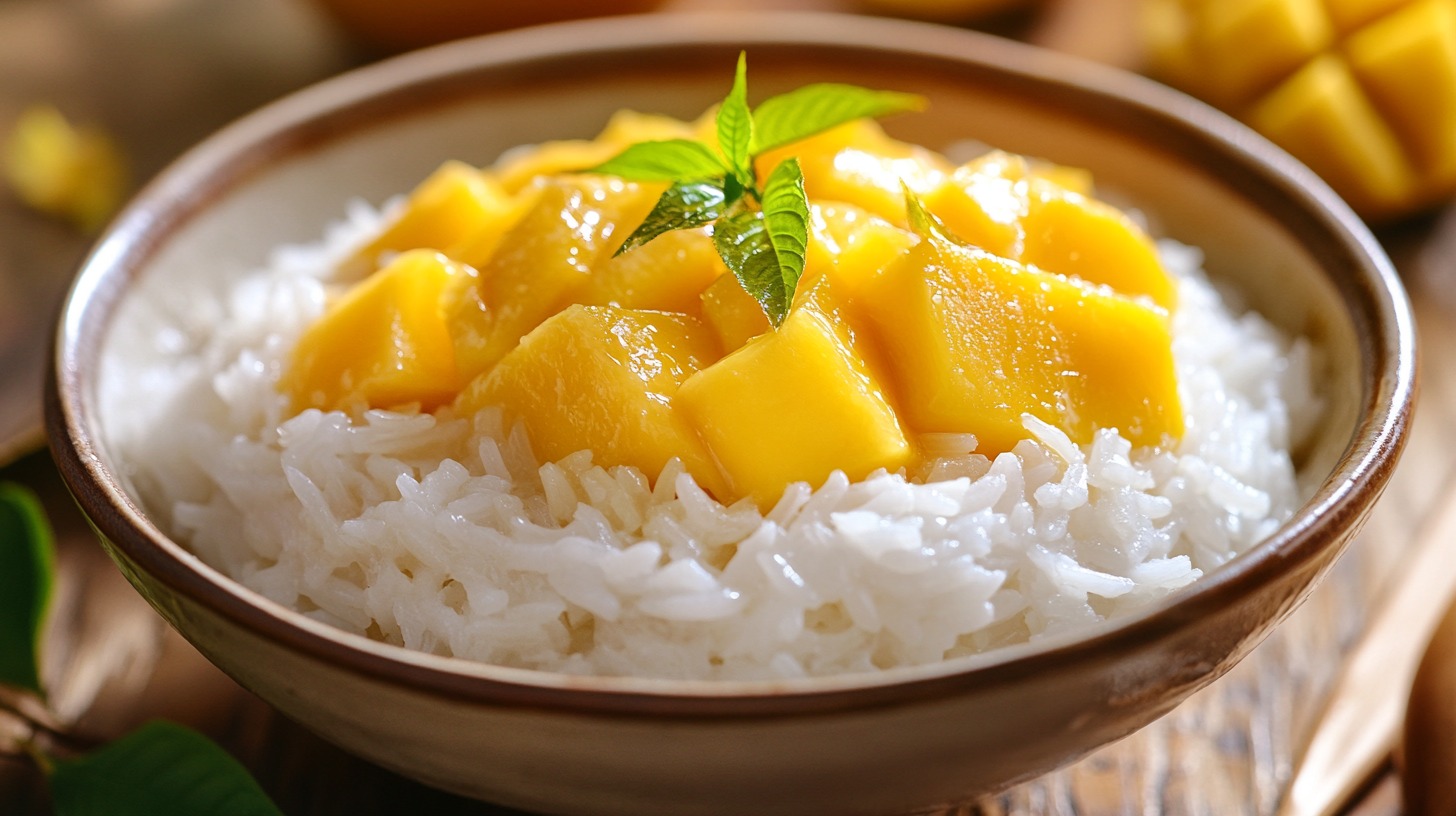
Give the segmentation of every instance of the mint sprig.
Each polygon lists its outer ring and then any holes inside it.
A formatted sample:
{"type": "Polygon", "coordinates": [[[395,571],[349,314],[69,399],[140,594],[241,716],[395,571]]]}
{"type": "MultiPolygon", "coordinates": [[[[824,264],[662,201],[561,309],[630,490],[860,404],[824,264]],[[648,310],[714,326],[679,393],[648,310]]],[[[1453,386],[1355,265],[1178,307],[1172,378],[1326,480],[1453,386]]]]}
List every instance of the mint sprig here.
{"type": "Polygon", "coordinates": [[[0,684],[9,685],[42,695],[38,653],[41,631],[54,583],[54,557],[52,533],[39,499],[28,489],[12,483],[0,483],[0,684]]]}
{"type": "Polygon", "coordinates": [[[223,813],[241,816],[283,816],[276,806],[236,760],[204,736],[179,724],[155,721],[114,742],[81,756],[55,755],[51,749],[89,741],[58,720],[53,711],[37,718],[32,706],[8,702],[29,693],[38,707],[45,705],[38,660],[43,625],[56,577],[55,539],[42,504],[32,490],[13,483],[0,483],[0,688],[0,719],[30,731],[15,744],[0,746],[0,760],[28,755],[47,776],[55,816],[190,816],[203,813],[223,813]]]}
{"type": "Polygon", "coordinates": [[[281,812],[234,757],[199,733],[173,722],[151,721],[125,737],[80,758],[54,761],[50,774],[51,793],[58,816],[192,816],[196,814],[229,814],[233,816],[282,816],[281,812]]]}
{"type": "Polygon", "coordinates": [[[616,156],[584,172],[613,175],[635,181],[672,183],[645,219],[622,243],[617,255],[637,247],[668,231],[712,225],[715,247],[729,270],[760,304],[771,323],[778,327],[786,317],[804,268],[809,229],[809,207],[802,171],[795,157],[775,165],[761,188],[754,161],[762,154],[860,118],[881,116],[924,108],[923,97],[832,83],[813,84],[766,100],[753,110],[747,103],[746,54],[740,53],[731,90],[719,107],[716,119],[717,149],[686,139],[641,142],[630,146],[616,156]]]}

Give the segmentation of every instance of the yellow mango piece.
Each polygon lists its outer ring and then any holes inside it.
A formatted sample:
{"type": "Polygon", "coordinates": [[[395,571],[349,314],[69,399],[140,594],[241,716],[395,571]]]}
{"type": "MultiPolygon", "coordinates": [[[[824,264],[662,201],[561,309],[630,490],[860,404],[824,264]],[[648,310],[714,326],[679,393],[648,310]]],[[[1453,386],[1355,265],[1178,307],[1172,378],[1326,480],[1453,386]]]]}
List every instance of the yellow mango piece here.
{"type": "Polygon", "coordinates": [[[486,371],[510,351],[520,338],[547,318],[576,301],[590,279],[595,265],[609,257],[652,207],[659,190],[608,177],[582,176],[561,178],[545,184],[526,213],[516,222],[475,278],[450,288],[443,300],[454,338],[455,357],[463,375],[469,380],[486,371]]]}
{"type": "Polygon", "coordinates": [[[923,194],[939,185],[952,169],[944,157],[925,148],[892,139],[872,120],[862,118],[764,154],[756,160],[756,171],[764,179],[781,160],[797,156],[804,174],[806,194],[813,201],[838,201],[853,204],[899,226],[906,224],[902,181],[918,194],[923,194]]]}
{"type": "Polygon", "coordinates": [[[696,429],[729,480],[734,495],[749,495],[765,511],[777,502],[787,484],[803,480],[817,489],[834,469],[842,470],[853,480],[863,479],[876,468],[898,469],[910,461],[912,451],[892,407],[862,361],[851,352],[840,329],[815,308],[795,308],[775,331],[763,334],[683,382],[675,403],[696,429]]]}
{"type": "Polygon", "coordinates": [[[594,463],[607,467],[630,464],[654,480],[671,457],[678,457],[701,486],[720,497],[724,495],[723,481],[701,442],[674,406],[680,383],[718,358],[717,346],[702,323],[685,315],[607,307],[573,305],[550,317],[527,336],[488,373],[473,380],[456,402],[457,410],[466,416],[488,406],[501,406],[508,422],[519,420],[526,426],[536,456],[543,461],[555,461],[582,449],[592,449],[594,463]]]}
{"type": "Polygon", "coordinates": [[[612,305],[630,309],[646,309],[698,314],[700,294],[716,279],[727,272],[708,234],[701,230],[679,230],[660,235],[646,244],[597,264],[581,296],[581,303],[592,305],[612,305]]]}
{"type": "Polygon", "coordinates": [[[1084,172],[1048,165],[1034,166],[1022,157],[994,151],[962,166],[923,200],[925,204],[959,240],[999,256],[1033,265],[1044,271],[1080,278],[1089,283],[1106,285],[1123,294],[1149,297],[1163,308],[1171,308],[1175,298],[1175,286],[1160,263],[1155,246],[1138,225],[1119,210],[1056,182],[1061,178],[1082,191],[1091,187],[1084,172]]]}
{"type": "Polygon", "coordinates": [[[924,207],[937,216],[958,239],[1000,256],[1014,259],[1020,257],[1023,243],[1022,221],[1027,211],[1027,193],[1022,180],[1026,174],[1026,161],[1021,157],[997,151],[993,151],[956,169],[948,179],[923,198],[924,207]]]}
{"type": "Polygon", "coordinates": [[[1294,70],[1327,47],[1334,35],[1319,0],[1219,0],[1202,4],[1201,45],[1208,60],[1209,76],[1219,100],[1225,104],[1240,104],[1294,70]]]}
{"type": "Polygon", "coordinates": [[[505,198],[490,216],[478,224],[475,229],[443,250],[446,255],[462,263],[478,268],[487,264],[497,248],[510,230],[533,205],[540,191],[534,187],[505,198]]]}
{"type": "Polygon", "coordinates": [[[853,298],[878,271],[919,240],[913,233],[855,206],[836,202],[811,205],[811,234],[805,274],[810,275],[821,264],[844,291],[846,297],[853,298]]]}
{"type": "Polygon", "coordinates": [[[769,331],[771,327],[761,306],[756,299],[744,290],[734,275],[726,274],[719,277],[700,294],[702,316],[719,340],[720,346],[727,352],[741,347],[751,339],[769,331]]]}
{"type": "Polygon", "coordinates": [[[1183,431],[1167,317],[1162,310],[1055,275],[1040,272],[984,252],[935,239],[922,241],[872,282],[861,305],[873,324],[890,367],[904,422],[918,432],[973,433],[979,441],[978,451],[990,455],[1006,451],[1027,435],[1020,417],[1026,412],[1064,430],[1074,441],[1088,442],[1096,428],[1116,427],[1136,445],[1156,444],[1183,431]]]}
{"type": "Polygon", "coordinates": [[[496,181],[476,168],[457,161],[447,161],[416,187],[403,206],[381,233],[354,254],[344,265],[348,271],[362,275],[373,271],[382,254],[417,249],[445,251],[483,228],[512,219],[516,213],[513,200],[496,181]]]}
{"type": "Polygon", "coordinates": [[[453,280],[471,278],[475,271],[429,250],[412,250],[401,255],[349,291],[303,334],[293,352],[279,389],[290,396],[294,410],[383,408],[418,403],[426,412],[450,401],[464,383],[456,368],[451,339],[440,304],[441,294],[453,280]]]}
{"type": "Polygon", "coordinates": [[[1397,209],[1416,194],[1416,177],[1392,132],[1362,92],[1345,63],[1330,54],[1312,61],[1257,105],[1249,114],[1250,123],[1285,149],[1298,156],[1357,208],[1366,213],[1385,213],[1397,209]]]}
{"type": "Polygon", "coordinates": [[[1061,165],[1043,161],[1027,160],[1025,179],[1032,180],[1041,179],[1067,191],[1089,197],[1093,196],[1093,180],[1091,172],[1086,169],[1061,165]]]}
{"type": "Polygon", "coordinates": [[[614,114],[602,131],[593,140],[566,140],[550,141],[530,147],[508,152],[499,159],[494,168],[505,190],[514,193],[524,189],[537,179],[565,173],[576,173],[605,161],[629,145],[637,142],[681,138],[687,139],[702,138],[700,125],[662,116],[652,115],[623,110],[614,114]]]}
{"type": "Polygon", "coordinates": [[[1346,43],[1347,58],[1352,72],[1410,153],[1416,165],[1425,169],[1423,184],[1441,188],[1456,187],[1456,6],[1447,0],[1429,0],[1410,4],[1354,34],[1346,43]]]}
{"type": "Polygon", "coordinates": [[[1162,266],[1154,244],[1137,224],[1121,211],[1104,203],[1044,182],[1030,183],[1027,212],[1023,220],[1024,244],[1020,260],[1041,270],[1078,278],[1088,283],[1105,285],[1126,296],[1146,296],[1164,309],[1172,309],[1176,296],[1175,285],[1162,266]]]}

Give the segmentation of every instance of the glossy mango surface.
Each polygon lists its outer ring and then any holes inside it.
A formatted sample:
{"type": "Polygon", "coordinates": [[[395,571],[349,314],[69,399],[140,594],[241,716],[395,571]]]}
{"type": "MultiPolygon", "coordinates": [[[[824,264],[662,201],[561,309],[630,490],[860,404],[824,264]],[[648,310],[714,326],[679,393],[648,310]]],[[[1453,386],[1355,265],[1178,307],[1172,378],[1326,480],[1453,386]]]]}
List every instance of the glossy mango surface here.
{"type": "Polygon", "coordinates": [[[1183,429],[1168,323],[1161,309],[1057,275],[1037,271],[1010,260],[942,240],[926,240],[901,257],[872,282],[862,307],[873,323],[894,377],[906,423],[920,432],[974,433],[980,444],[977,450],[989,454],[1007,450],[1026,435],[1020,417],[1026,412],[1064,430],[1074,441],[1088,442],[1097,428],[1116,427],[1137,445],[1159,444],[1165,435],[1180,437],[1183,429]]]}
{"type": "Polygon", "coordinates": [[[675,398],[682,382],[716,360],[719,352],[710,332],[697,320],[686,315],[611,307],[574,305],[552,316],[531,332],[487,374],[476,379],[456,400],[457,412],[467,415],[489,405],[503,408],[507,422],[523,421],[538,459],[551,462],[583,449],[591,449],[598,462],[636,467],[653,479],[672,457],[679,458],[702,486],[722,494],[721,480],[704,447],[681,414],[675,398]]]}
{"type": "Polygon", "coordinates": [[[700,137],[707,124],[620,113],[596,140],[553,143],[513,153],[485,171],[450,162],[426,180],[351,263],[384,264],[341,298],[301,340],[281,384],[297,408],[442,407],[467,415],[492,407],[524,426],[539,459],[553,462],[585,448],[601,466],[634,466],[651,480],[675,457],[703,488],[725,503],[747,498],[767,511],[794,481],[817,487],[837,469],[854,479],[920,464],[919,434],[945,432],[976,435],[985,454],[1007,450],[1027,436],[1022,415],[1033,414],[1085,442],[1096,428],[1116,427],[1138,444],[1160,444],[1182,431],[1168,329],[1177,290],[1138,223],[1093,197],[1084,172],[993,151],[958,168],[931,151],[889,138],[875,123],[855,122],[795,144],[811,200],[805,268],[785,319],[777,328],[718,256],[709,227],[670,232],[623,254],[616,251],[649,212],[664,186],[565,171],[601,161],[634,140],[700,137]],[[945,231],[917,234],[906,223],[908,187],[940,221],[945,231]]]}
{"type": "Polygon", "coordinates": [[[441,304],[442,293],[454,281],[471,279],[474,271],[430,250],[416,250],[405,253],[346,293],[322,318],[310,326],[296,346],[281,386],[295,408],[391,407],[417,402],[427,411],[449,402],[464,383],[455,364],[452,339],[441,304]]]}
{"type": "Polygon", "coordinates": [[[880,385],[870,375],[863,361],[852,352],[839,326],[816,308],[797,308],[777,328],[752,339],[742,347],[683,382],[676,401],[724,471],[735,494],[751,496],[765,510],[774,504],[790,482],[803,481],[817,487],[837,468],[858,481],[877,468],[894,470],[908,464],[912,455],[910,444],[880,385]]]}

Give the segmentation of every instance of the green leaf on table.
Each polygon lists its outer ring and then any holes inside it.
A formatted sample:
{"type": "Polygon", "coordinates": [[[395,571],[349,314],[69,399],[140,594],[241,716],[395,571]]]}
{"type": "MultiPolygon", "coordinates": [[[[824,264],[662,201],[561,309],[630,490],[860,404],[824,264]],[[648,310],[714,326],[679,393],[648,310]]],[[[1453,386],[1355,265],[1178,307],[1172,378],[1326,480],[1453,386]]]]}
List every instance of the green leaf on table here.
{"type": "Polygon", "coordinates": [[[726,169],[721,161],[710,148],[700,142],[685,139],[636,142],[608,160],[583,172],[618,176],[627,180],[656,182],[667,181],[689,181],[713,178],[723,175],[726,169]]]}
{"type": "Polygon", "coordinates": [[[901,112],[922,110],[927,103],[923,97],[914,94],[873,90],[851,85],[819,82],[765,100],[752,112],[756,152],[762,152],[797,141],[859,118],[873,118],[901,112]]]}
{"type": "Polygon", "coordinates": [[[734,81],[730,92],[720,106],[717,114],[716,125],[719,145],[727,161],[729,171],[750,190],[754,188],[753,170],[750,161],[750,151],[754,140],[753,131],[753,118],[747,103],[746,70],[746,54],[741,52],[737,64],[734,81]]]}
{"type": "Polygon", "coordinates": [[[719,220],[714,226],[714,241],[719,254],[747,292],[758,300],[772,324],[777,327],[785,319],[805,263],[809,216],[802,175],[796,160],[790,159],[776,167],[765,186],[762,211],[743,210],[719,220]]]}
{"type": "Polygon", "coordinates": [[[172,722],[152,721],[123,738],[78,759],[56,761],[49,780],[56,816],[194,816],[198,814],[218,814],[222,816],[283,816],[280,811],[239,763],[227,752],[197,732],[172,722]]]}
{"type": "Polygon", "coordinates": [[[27,689],[42,694],[38,657],[41,629],[54,584],[54,546],[53,535],[40,501],[31,490],[15,484],[0,484],[0,683],[27,689]]]}
{"type": "Polygon", "coordinates": [[[644,220],[625,240],[614,254],[618,255],[644,244],[661,234],[675,230],[696,228],[713,222],[722,215],[726,200],[725,191],[712,182],[676,183],[663,193],[644,220]]]}

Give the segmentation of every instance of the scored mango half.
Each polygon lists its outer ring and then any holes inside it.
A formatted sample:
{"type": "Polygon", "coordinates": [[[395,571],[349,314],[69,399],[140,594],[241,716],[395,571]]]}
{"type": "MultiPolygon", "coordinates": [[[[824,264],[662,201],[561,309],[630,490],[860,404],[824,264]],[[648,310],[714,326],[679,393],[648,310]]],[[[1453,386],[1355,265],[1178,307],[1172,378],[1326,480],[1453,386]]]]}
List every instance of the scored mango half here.
{"type": "Polygon", "coordinates": [[[1027,435],[1021,418],[1029,413],[1086,442],[1095,429],[1115,427],[1139,445],[1158,445],[1183,433],[1168,325],[1177,290],[1138,223],[1094,197],[1086,173],[993,151],[958,168],[933,152],[894,140],[871,122],[854,122],[795,144],[811,201],[804,270],[787,313],[778,327],[719,258],[710,227],[668,232],[624,254],[617,249],[647,215],[664,186],[568,172],[642,138],[699,138],[707,124],[622,114],[594,141],[556,143],[513,155],[489,170],[449,162],[426,180],[351,261],[377,268],[306,331],[280,384],[296,408],[355,410],[411,405],[469,415],[491,407],[525,428],[538,458],[549,462],[588,449],[597,465],[634,467],[653,480],[673,458],[719,501],[750,500],[767,511],[794,481],[817,487],[836,470],[854,479],[920,465],[920,434],[973,433],[986,455],[1008,450],[1027,435]],[[906,188],[943,222],[946,234],[920,235],[907,227],[906,188]]]}
{"type": "Polygon", "coordinates": [[[1361,214],[1376,220],[1403,215],[1456,192],[1456,3],[1451,0],[1145,0],[1145,27],[1154,74],[1237,115],[1315,170],[1361,214]]]}

